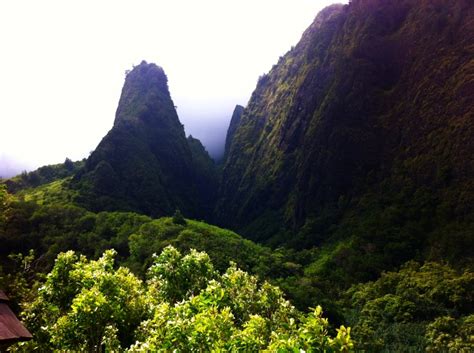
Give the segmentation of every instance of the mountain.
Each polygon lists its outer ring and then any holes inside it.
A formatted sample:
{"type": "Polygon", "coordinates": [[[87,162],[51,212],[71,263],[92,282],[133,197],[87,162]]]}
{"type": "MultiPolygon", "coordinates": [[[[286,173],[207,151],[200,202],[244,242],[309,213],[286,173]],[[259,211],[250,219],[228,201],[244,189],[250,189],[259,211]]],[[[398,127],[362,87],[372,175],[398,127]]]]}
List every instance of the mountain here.
{"type": "MultiPolygon", "coordinates": [[[[207,199],[202,203],[198,196],[204,194],[199,189],[201,171],[196,169],[200,164],[194,161],[202,151],[193,153],[186,138],[183,126],[180,122],[168,89],[167,78],[162,68],[154,64],[149,64],[144,61],[127,74],[117,110],[114,125],[87,160],[85,166],[75,177],[72,186],[81,191],[77,201],[91,210],[131,210],[154,216],[168,215],[179,209],[188,217],[204,217],[205,209],[210,209],[207,199]]],[[[201,158],[209,158],[207,155],[201,158]]]]}
{"type": "Polygon", "coordinates": [[[236,107],[228,130],[225,161],[218,169],[200,141],[185,134],[170,96],[164,71],[158,66],[143,62],[127,74],[114,125],[87,160],[53,165],[0,182],[0,287],[6,290],[34,338],[17,350],[29,351],[164,350],[175,347],[193,351],[231,350],[260,351],[473,352],[474,348],[474,152],[474,3],[470,0],[352,0],[349,5],[332,5],[321,12],[299,41],[259,82],[246,108],[236,107]],[[201,218],[234,228],[238,233],[190,218],[201,218]],[[331,340],[325,332],[337,333],[331,340]]]}
{"type": "Polygon", "coordinates": [[[191,134],[187,139],[188,145],[190,147],[192,158],[192,165],[195,176],[195,180],[197,191],[197,199],[200,200],[200,207],[203,208],[200,213],[209,219],[212,219],[213,208],[217,198],[218,184],[219,180],[215,163],[199,139],[195,139],[191,134]]]}
{"type": "Polygon", "coordinates": [[[474,2],[465,0],[431,1],[409,0],[354,0],[348,5],[333,5],[323,10],[305,32],[298,44],[282,57],[269,73],[261,77],[230,141],[229,153],[223,169],[219,200],[216,211],[220,223],[240,231],[251,238],[276,244],[284,243],[304,247],[344,240],[350,254],[380,254],[390,265],[415,256],[461,258],[469,252],[465,246],[473,244],[474,220],[474,139],[474,2]]]}
{"type": "Polygon", "coordinates": [[[237,105],[234,109],[226,135],[225,146],[223,161],[225,162],[229,153],[230,147],[232,143],[233,138],[238,127],[244,110],[244,107],[240,106],[241,105],[237,105]]]}

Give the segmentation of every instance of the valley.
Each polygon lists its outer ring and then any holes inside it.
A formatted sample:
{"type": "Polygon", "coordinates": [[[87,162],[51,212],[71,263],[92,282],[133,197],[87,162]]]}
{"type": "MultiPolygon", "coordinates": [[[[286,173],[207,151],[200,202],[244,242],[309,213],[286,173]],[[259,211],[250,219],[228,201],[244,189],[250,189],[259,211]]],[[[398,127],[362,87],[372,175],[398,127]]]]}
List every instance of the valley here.
{"type": "Polygon", "coordinates": [[[87,159],[75,162],[70,160],[0,181],[0,288],[9,294],[14,310],[33,334],[33,340],[10,346],[10,352],[46,351],[129,352],[181,351],[434,352],[468,352],[474,350],[474,158],[474,6],[470,0],[354,0],[346,5],[331,5],[320,12],[299,42],[260,78],[248,104],[228,113],[230,122],[222,161],[214,162],[199,139],[186,135],[174,105],[164,68],[144,60],[127,73],[113,125],[87,159]]]}

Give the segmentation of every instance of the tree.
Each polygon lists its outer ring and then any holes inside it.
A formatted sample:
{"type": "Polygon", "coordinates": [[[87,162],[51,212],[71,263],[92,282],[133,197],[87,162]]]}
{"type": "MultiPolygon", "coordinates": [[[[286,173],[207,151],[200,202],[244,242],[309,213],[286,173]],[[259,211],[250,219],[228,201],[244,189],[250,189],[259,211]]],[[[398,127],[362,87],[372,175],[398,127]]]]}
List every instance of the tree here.
{"type": "Polygon", "coordinates": [[[172,350],[181,351],[287,351],[330,352],[350,352],[353,348],[349,329],[341,327],[334,339],[327,333],[328,321],[322,317],[322,311],[319,306],[305,317],[284,298],[280,289],[266,282],[260,283],[259,279],[239,269],[233,263],[223,275],[216,274],[207,254],[191,250],[190,254],[183,256],[171,246],[166,248],[155,260],[149,271],[149,298],[161,297],[165,300],[155,302],[153,318],[142,323],[138,333],[139,341],[130,348],[130,352],[168,351],[172,350]],[[157,290],[162,291],[156,296],[157,290]]]}
{"type": "Polygon", "coordinates": [[[208,285],[208,282],[216,277],[216,273],[209,257],[205,252],[198,252],[192,249],[189,254],[184,256],[172,246],[167,246],[159,256],[155,256],[153,265],[148,269],[149,283],[148,281],[151,297],[163,301],[174,303],[190,297],[197,294],[208,285]]]}
{"type": "Polygon", "coordinates": [[[85,257],[77,255],[72,251],[59,254],[52,270],[48,275],[45,284],[40,289],[37,298],[27,308],[24,314],[26,324],[33,331],[35,340],[25,344],[22,348],[26,350],[55,351],[77,351],[98,352],[102,351],[102,346],[106,344],[113,347],[127,346],[131,344],[134,338],[133,334],[136,328],[146,315],[146,298],[142,282],[133,275],[128,269],[121,267],[114,269],[114,259],[116,252],[108,249],[97,261],[88,261],[85,257]]]}
{"type": "Polygon", "coordinates": [[[186,221],[179,209],[177,209],[174,214],[172,218],[173,222],[174,223],[180,225],[186,225],[186,221]]]}
{"type": "Polygon", "coordinates": [[[449,316],[439,317],[427,327],[427,331],[425,336],[427,340],[427,352],[444,352],[455,353],[472,352],[474,349],[474,315],[470,315],[457,320],[449,316]]]}
{"type": "MultiPolygon", "coordinates": [[[[433,262],[428,262],[422,265],[416,262],[408,262],[397,272],[386,272],[376,281],[354,286],[347,292],[349,304],[353,309],[349,316],[353,318],[354,338],[360,343],[359,347],[368,351],[380,351],[384,349],[391,351],[409,350],[414,351],[423,351],[429,348],[433,351],[445,351],[439,347],[447,348],[448,343],[455,347],[469,347],[468,351],[472,351],[474,345],[471,339],[473,333],[468,330],[468,323],[472,323],[474,303],[474,273],[468,270],[460,273],[449,266],[433,262]]],[[[464,352],[453,348],[450,352],[464,352]]]]}
{"type": "Polygon", "coordinates": [[[74,164],[71,159],[67,158],[66,157],[64,164],[65,168],[69,171],[72,171],[74,168],[74,164]]]}
{"type": "Polygon", "coordinates": [[[6,221],[7,221],[10,202],[10,197],[7,191],[6,186],[5,184],[0,184],[0,235],[3,230],[6,221]]]}

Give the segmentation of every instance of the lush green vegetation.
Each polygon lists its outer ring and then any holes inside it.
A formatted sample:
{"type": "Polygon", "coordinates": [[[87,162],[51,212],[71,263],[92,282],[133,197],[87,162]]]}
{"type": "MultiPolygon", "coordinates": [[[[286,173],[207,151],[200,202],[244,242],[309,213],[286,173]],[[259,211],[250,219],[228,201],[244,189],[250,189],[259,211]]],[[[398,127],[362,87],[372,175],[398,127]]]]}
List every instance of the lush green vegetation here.
{"type": "MultiPolygon", "coordinates": [[[[153,254],[161,252],[166,246],[171,245],[184,252],[191,248],[207,252],[219,271],[225,270],[231,260],[241,268],[262,278],[266,278],[283,287],[289,297],[298,308],[303,310],[324,303],[324,295],[315,289],[316,283],[307,281],[305,286],[295,289],[300,286],[299,279],[306,264],[310,263],[314,251],[295,251],[283,248],[274,250],[245,239],[233,232],[202,222],[186,219],[180,216],[167,217],[156,219],[130,212],[104,212],[94,213],[68,203],[55,203],[48,197],[51,202],[40,205],[31,201],[13,201],[12,197],[8,196],[12,200],[9,204],[9,214],[0,233],[0,240],[3,245],[0,251],[1,264],[10,272],[15,270],[16,262],[9,260],[7,255],[19,253],[28,254],[32,248],[38,257],[34,264],[37,270],[48,271],[58,253],[73,250],[90,257],[96,258],[105,251],[112,248],[116,250],[119,263],[132,269],[136,274],[143,275],[153,260],[153,254]],[[314,295],[307,296],[310,289],[314,295]]],[[[31,195],[27,193],[22,195],[21,199],[31,199],[31,195]]],[[[38,191],[32,189],[31,194],[36,195],[38,191]]],[[[330,315],[333,309],[327,309],[330,315]]]]}
{"type": "Polygon", "coordinates": [[[236,105],[233,112],[228,129],[226,136],[224,154],[223,158],[223,162],[225,162],[228,157],[230,150],[230,146],[231,146],[234,135],[240,123],[240,120],[244,111],[244,107],[239,105],[236,105]]]}
{"type": "MultiPolygon", "coordinates": [[[[437,260],[464,261],[473,245],[474,214],[473,163],[469,157],[474,151],[471,138],[474,126],[471,119],[474,96],[469,88],[474,67],[472,63],[472,3],[461,1],[436,2],[408,0],[397,1],[357,0],[346,6],[332,6],[321,12],[302,38],[259,82],[233,136],[223,173],[220,200],[216,209],[219,221],[249,238],[276,246],[282,245],[300,248],[324,245],[348,253],[347,267],[358,266],[356,281],[374,279],[382,270],[393,269],[410,259],[437,260]],[[369,264],[362,261],[367,252],[373,253],[369,264]]],[[[351,272],[344,281],[353,281],[351,272]]]]}
{"type": "Polygon", "coordinates": [[[61,351],[116,352],[120,351],[141,352],[176,350],[181,351],[278,351],[349,352],[354,350],[350,335],[350,330],[340,326],[334,338],[328,332],[328,323],[319,307],[306,315],[301,314],[285,299],[279,289],[239,269],[233,264],[222,274],[217,271],[206,253],[193,250],[185,256],[169,245],[156,257],[147,272],[147,279],[144,283],[124,267],[116,268],[114,262],[115,250],[106,251],[98,260],[90,261],[72,251],[59,254],[51,271],[46,277],[33,301],[25,304],[23,315],[26,324],[36,334],[33,341],[16,345],[12,351],[61,351]]]}
{"type": "Polygon", "coordinates": [[[200,141],[190,135],[186,140],[191,151],[195,185],[197,190],[197,198],[199,201],[200,212],[196,213],[208,220],[213,218],[212,216],[214,207],[218,193],[218,175],[215,163],[214,162],[200,141]]]}
{"type": "Polygon", "coordinates": [[[346,304],[349,309],[347,315],[353,329],[354,336],[359,348],[376,352],[420,351],[439,352],[443,351],[456,352],[471,352],[474,348],[474,328],[472,324],[474,319],[474,272],[467,270],[463,272],[457,271],[446,265],[430,262],[422,265],[415,262],[408,262],[397,272],[384,273],[377,281],[353,286],[346,294],[346,304]]]}
{"type": "Polygon", "coordinates": [[[213,162],[198,140],[192,138],[186,139],[184,128],[179,119],[168,89],[167,78],[162,68],[144,61],[127,74],[113,127],[88,158],[83,169],[77,173],[69,186],[78,193],[75,202],[92,211],[133,211],[155,217],[168,215],[178,207],[187,215],[199,218],[209,217],[215,199],[216,177],[213,173],[213,162]]]}
{"type": "Polygon", "coordinates": [[[387,273],[375,282],[361,283],[345,291],[350,281],[335,281],[350,275],[350,267],[341,266],[342,254],[351,245],[297,251],[283,248],[271,249],[242,238],[234,232],[185,218],[177,210],[173,217],[155,219],[133,213],[117,212],[94,213],[70,204],[40,204],[17,200],[3,188],[1,193],[2,217],[1,237],[3,270],[0,274],[0,285],[12,295],[17,311],[21,312],[29,328],[38,334],[34,342],[15,348],[28,351],[36,347],[45,351],[78,348],[93,350],[104,345],[120,350],[140,351],[166,349],[170,347],[235,350],[245,351],[297,347],[307,350],[317,337],[318,345],[348,344],[349,331],[341,330],[336,341],[329,337],[337,334],[336,325],[353,326],[354,344],[368,351],[438,350],[449,346],[452,352],[461,352],[472,344],[470,332],[473,310],[474,275],[468,269],[464,272],[436,263],[408,263],[398,272],[387,273]],[[270,304],[273,315],[283,315],[276,324],[267,310],[270,304]],[[322,319],[319,304],[323,307],[330,320],[322,319]],[[296,308],[283,299],[283,292],[296,308]],[[98,260],[87,261],[84,255],[98,260]],[[262,304],[262,297],[271,302],[262,304]]]}
{"type": "Polygon", "coordinates": [[[60,180],[73,175],[79,171],[84,166],[85,160],[73,162],[68,158],[66,158],[65,162],[61,164],[51,165],[41,167],[34,171],[29,173],[25,172],[15,177],[3,180],[1,183],[7,186],[9,192],[14,193],[18,192],[21,190],[35,188],[41,185],[47,184],[57,180],[60,180]]]}
{"type": "Polygon", "coordinates": [[[13,299],[13,306],[33,332],[35,340],[11,348],[18,351],[228,351],[326,352],[359,350],[369,352],[470,352],[474,350],[474,212],[472,96],[474,3],[466,1],[354,0],[348,6],[334,5],[321,12],[299,42],[267,74],[261,77],[246,109],[237,106],[229,131],[222,176],[198,139],[186,138],[168,91],[166,75],[160,67],[143,62],[127,74],[114,126],[86,161],[45,167],[0,183],[0,285],[13,299]],[[246,238],[234,232],[189,217],[238,229],[246,238]]]}
{"type": "MultiPolygon", "coordinates": [[[[219,221],[249,238],[274,247],[282,246],[297,249],[313,249],[301,272],[282,281],[280,287],[308,293],[308,297],[316,297],[336,319],[349,320],[348,302],[335,300],[354,284],[377,280],[384,271],[398,271],[407,261],[448,263],[451,271],[473,270],[474,228],[474,199],[472,154],[474,150],[471,138],[474,126],[468,117],[473,115],[474,96],[468,88],[472,83],[473,14],[473,4],[462,1],[381,1],[353,0],[349,6],[332,6],[321,12],[299,42],[259,81],[234,133],[222,174],[221,197],[216,208],[219,221]]],[[[417,352],[433,345],[426,335],[433,334],[434,322],[447,320],[431,316],[428,305],[407,321],[407,326],[380,322],[372,337],[359,336],[361,347],[374,351],[405,351],[404,346],[417,352]]],[[[473,307],[464,307],[462,312],[445,314],[452,318],[452,327],[464,328],[473,307]]],[[[461,342],[468,342],[468,333],[458,334],[461,342]]],[[[392,302],[393,307],[404,312],[402,303],[392,302]]],[[[444,342],[455,341],[452,329],[444,342]]],[[[378,293],[373,299],[382,301],[386,293],[378,293]]],[[[357,341],[358,324],[351,320],[357,341]]],[[[452,351],[463,351],[453,343],[452,351]]]]}

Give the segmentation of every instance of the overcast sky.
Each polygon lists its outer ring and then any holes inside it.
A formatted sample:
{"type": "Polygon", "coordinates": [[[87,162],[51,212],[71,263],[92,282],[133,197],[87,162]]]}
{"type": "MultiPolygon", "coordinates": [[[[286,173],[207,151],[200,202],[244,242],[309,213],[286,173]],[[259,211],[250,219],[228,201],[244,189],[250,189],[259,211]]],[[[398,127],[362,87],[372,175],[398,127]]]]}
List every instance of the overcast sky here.
{"type": "Polygon", "coordinates": [[[66,157],[77,160],[88,156],[112,126],[126,71],[144,60],[161,65],[168,76],[170,91],[187,134],[200,138],[212,153],[223,144],[224,135],[233,109],[236,104],[246,105],[260,75],[268,71],[291,46],[296,44],[319,10],[336,1],[324,0],[179,0],[160,1],[37,0],[0,0],[0,176],[6,176],[8,169],[29,170],[48,164],[63,162],[66,157]]]}

